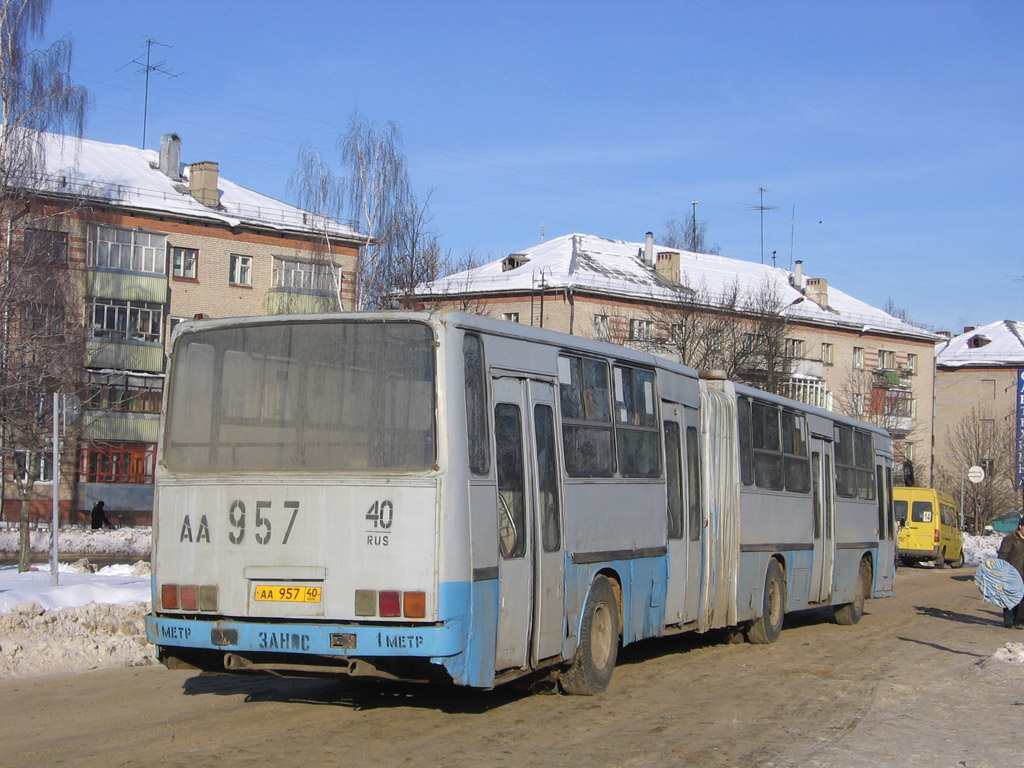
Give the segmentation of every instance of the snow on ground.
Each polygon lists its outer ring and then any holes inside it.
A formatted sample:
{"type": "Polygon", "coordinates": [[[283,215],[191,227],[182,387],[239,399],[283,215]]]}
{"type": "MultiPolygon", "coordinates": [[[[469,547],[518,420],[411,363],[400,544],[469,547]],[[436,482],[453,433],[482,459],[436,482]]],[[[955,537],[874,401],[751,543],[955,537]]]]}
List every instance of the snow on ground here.
{"type": "MultiPolygon", "coordinates": [[[[151,581],[148,562],[151,535],[149,529],[90,530],[73,528],[59,531],[59,552],[71,554],[60,558],[57,586],[51,585],[49,565],[35,565],[32,571],[18,574],[16,566],[0,566],[0,677],[19,677],[88,669],[104,666],[137,666],[155,663],[154,651],[145,639],[144,616],[150,611],[151,581]],[[141,562],[96,568],[86,560],[89,555],[118,556],[141,562]]],[[[996,554],[1001,536],[964,536],[966,565],[975,566],[996,554]]],[[[1024,665],[1024,643],[1008,643],[994,653],[994,658],[1024,665]]],[[[17,552],[17,529],[0,529],[0,551],[9,555],[17,552]]],[[[33,532],[31,543],[34,552],[49,552],[49,531],[33,532]]]]}

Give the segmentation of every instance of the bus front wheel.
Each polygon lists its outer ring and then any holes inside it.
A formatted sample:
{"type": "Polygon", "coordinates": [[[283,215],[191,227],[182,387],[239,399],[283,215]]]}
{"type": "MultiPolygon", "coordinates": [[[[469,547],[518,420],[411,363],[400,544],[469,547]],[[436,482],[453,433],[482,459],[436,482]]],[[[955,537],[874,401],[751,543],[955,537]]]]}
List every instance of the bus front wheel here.
{"type": "Polygon", "coordinates": [[[786,598],[784,574],[778,560],[772,559],[769,563],[766,575],[761,616],[754,620],[747,632],[747,638],[750,643],[757,644],[765,644],[774,643],[781,633],[785,612],[786,598]]]}
{"type": "Polygon", "coordinates": [[[614,590],[609,580],[604,576],[598,576],[593,582],[584,610],[576,654],[569,666],[560,676],[560,685],[566,693],[578,695],[594,695],[604,690],[610,682],[617,656],[619,629],[618,608],[614,590]]]}

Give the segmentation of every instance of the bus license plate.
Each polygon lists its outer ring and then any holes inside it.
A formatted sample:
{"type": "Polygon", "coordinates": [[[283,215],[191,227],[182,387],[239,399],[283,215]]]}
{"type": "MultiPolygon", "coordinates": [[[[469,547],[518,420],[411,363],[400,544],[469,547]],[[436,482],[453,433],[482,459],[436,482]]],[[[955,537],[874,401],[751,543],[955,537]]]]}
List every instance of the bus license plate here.
{"type": "Polygon", "coordinates": [[[255,601],[264,601],[310,603],[319,603],[321,599],[322,588],[313,586],[256,585],[254,597],[255,601]]]}

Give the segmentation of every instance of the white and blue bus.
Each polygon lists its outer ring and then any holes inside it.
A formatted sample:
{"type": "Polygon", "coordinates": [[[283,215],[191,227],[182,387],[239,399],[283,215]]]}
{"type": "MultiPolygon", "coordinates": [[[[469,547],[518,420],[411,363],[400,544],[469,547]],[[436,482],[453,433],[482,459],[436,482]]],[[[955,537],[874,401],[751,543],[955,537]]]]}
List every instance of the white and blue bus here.
{"type": "Polygon", "coordinates": [[[181,323],[174,336],[159,444],[153,555],[153,611],[147,620],[148,635],[165,665],[210,671],[373,676],[487,688],[544,670],[568,693],[596,693],[607,687],[620,645],[680,631],[734,628],[756,644],[776,641],[787,611],[832,605],[840,625],[859,621],[867,598],[888,596],[893,588],[895,537],[889,436],[878,428],[618,346],[457,312],[394,312],[265,317],[181,323]]]}

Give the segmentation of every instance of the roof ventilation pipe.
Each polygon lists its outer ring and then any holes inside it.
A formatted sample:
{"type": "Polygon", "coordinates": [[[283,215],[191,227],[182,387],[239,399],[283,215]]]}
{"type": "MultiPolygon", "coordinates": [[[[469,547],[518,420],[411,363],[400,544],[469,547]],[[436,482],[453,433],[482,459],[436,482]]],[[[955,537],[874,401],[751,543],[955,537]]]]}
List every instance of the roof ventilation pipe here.
{"type": "Polygon", "coordinates": [[[798,290],[803,290],[803,264],[802,260],[796,260],[793,277],[793,286],[798,290]]]}
{"type": "Polygon", "coordinates": [[[654,246],[653,233],[648,231],[645,237],[644,262],[648,267],[653,267],[654,265],[653,244],[654,246]]]}
{"type": "Polygon", "coordinates": [[[180,165],[181,139],[177,134],[172,133],[170,134],[164,134],[161,139],[158,168],[163,174],[174,181],[181,180],[180,165]]]}

